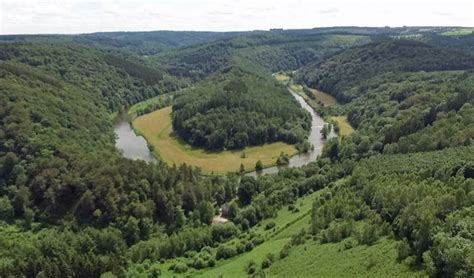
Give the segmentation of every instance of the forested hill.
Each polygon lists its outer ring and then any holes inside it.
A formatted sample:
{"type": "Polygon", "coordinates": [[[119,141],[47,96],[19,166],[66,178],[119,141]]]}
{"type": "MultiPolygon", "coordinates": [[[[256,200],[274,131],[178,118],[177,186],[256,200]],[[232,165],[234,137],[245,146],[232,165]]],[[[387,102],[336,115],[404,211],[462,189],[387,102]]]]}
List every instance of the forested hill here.
{"type": "Polygon", "coordinates": [[[177,98],[173,107],[173,128],[181,137],[192,145],[209,149],[242,149],[250,145],[259,145],[279,141],[283,141],[291,144],[302,143],[307,136],[310,128],[311,120],[308,114],[304,111],[283,86],[276,82],[269,71],[252,64],[248,61],[236,57],[230,66],[220,73],[209,78],[182,96],[177,98]]]}
{"type": "Polygon", "coordinates": [[[348,47],[369,42],[371,37],[364,35],[342,33],[326,34],[313,33],[298,35],[292,32],[257,32],[246,33],[239,36],[195,46],[190,46],[168,51],[149,59],[165,65],[169,72],[177,76],[189,77],[195,80],[200,80],[211,74],[219,71],[229,66],[235,56],[247,59],[254,63],[274,72],[281,70],[294,70],[312,61],[348,47]]]}
{"type": "MultiPolygon", "coordinates": [[[[207,41],[212,35],[195,45],[193,36],[170,39],[169,45],[181,47],[151,57],[139,56],[155,49],[155,42],[141,44],[141,35],[137,33],[137,46],[127,42],[125,47],[73,42],[63,36],[34,38],[0,43],[0,277],[192,277],[345,276],[395,276],[474,277],[474,164],[474,73],[470,48],[462,42],[471,41],[465,29],[450,27],[410,28],[374,28],[334,27],[308,30],[253,32],[207,41]],[[187,165],[169,166],[159,160],[155,165],[126,159],[115,149],[111,113],[152,96],[187,87],[174,104],[173,122],[177,132],[192,144],[213,149],[231,148],[280,140],[284,141],[303,138],[310,120],[284,88],[271,78],[271,71],[298,69],[296,76],[309,85],[326,89],[345,103],[324,107],[325,117],[346,116],[355,129],[354,134],[327,139],[321,156],[314,162],[299,168],[282,168],[279,173],[255,178],[232,173],[222,176],[208,176],[187,165]],[[222,206],[227,223],[212,223],[222,206]],[[413,37],[413,41],[399,40],[413,37]]],[[[134,34],[119,33],[109,35],[119,41],[134,34]]]]}
{"type": "Polygon", "coordinates": [[[404,40],[390,40],[386,41],[376,42],[354,47],[338,53],[323,61],[318,61],[303,68],[299,74],[300,80],[309,86],[317,88],[330,93],[343,102],[347,102],[361,95],[363,91],[353,91],[351,87],[361,85],[374,76],[390,72],[444,71],[447,70],[465,70],[474,68],[474,54],[454,48],[441,48],[416,41],[404,40]]]}
{"type": "Polygon", "coordinates": [[[182,229],[186,215],[200,207],[202,211],[195,221],[209,224],[213,216],[212,197],[223,184],[200,177],[200,172],[185,165],[171,168],[163,163],[152,164],[124,159],[115,148],[110,113],[120,105],[127,105],[161,92],[158,85],[149,86],[145,81],[148,71],[142,76],[129,75],[123,68],[110,65],[100,51],[60,45],[20,43],[1,44],[0,85],[0,277],[38,276],[55,277],[70,276],[97,277],[106,272],[123,273],[128,263],[125,254],[129,246],[158,234],[163,238],[182,229]]]}
{"type": "Polygon", "coordinates": [[[92,49],[76,45],[69,45],[45,43],[13,42],[11,43],[0,43],[0,60],[28,65],[55,77],[60,80],[71,83],[84,90],[89,90],[100,96],[98,100],[107,107],[110,112],[115,112],[119,109],[160,94],[178,89],[181,85],[177,79],[167,75],[165,71],[159,69],[159,66],[152,68],[144,66],[142,61],[126,55],[118,56],[96,49],[92,49]]]}
{"type": "Polygon", "coordinates": [[[239,35],[239,32],[203,32],[181,31],[151,31],[149,32],[103,32],[87,34],[71,35],[8,35],[0,36],[0,40],[9,41],[50,42],[48,43],[68,44],[72,43],[97,48],[125,51],[139,55],[154,55],[173,48],[180,47],[213,41],[239,35]]]}

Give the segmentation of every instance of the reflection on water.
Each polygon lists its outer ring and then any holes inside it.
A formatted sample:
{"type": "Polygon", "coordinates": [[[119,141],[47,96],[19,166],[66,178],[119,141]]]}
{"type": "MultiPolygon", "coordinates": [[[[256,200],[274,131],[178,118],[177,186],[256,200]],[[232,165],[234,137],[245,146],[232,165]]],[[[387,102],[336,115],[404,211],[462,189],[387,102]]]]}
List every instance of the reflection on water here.
{"type": "MultiPolygon", "coordinates": [[[[310,134],[308,140],[314,147],[314,149],[307,153],[298,154],[290,158],[289,167],[299,167],[307,164],[311,162],[316,160],[319,155],[321,155],[323,146],[325,141],[322,137],[320,132],[324,125],[324,120],[318,115],[315,112],[306,102],[303,98],[288,88],[289,91],[302,107],[304,109],[308,111],[311,115],[312,120],[312,124],[310,134]]],[[[274,174],[279,171],[279,167],[275,166],[275,167],[266,168],[257,174],[257,172],[252,172],[245,175],[256,177],[263,174],[274,174]]]]}
{"type": "Polygon", "coordinates": [[[147,162],[156,161],[149,149],[146,140],[141,136],[137,136],[131,126],[128,117],[121,116],[117,123],[115,124],[114,129],[117,138],[116,143],[116,148],[120,150],[124,157],[135,160],[143,160],[147,162]]]}

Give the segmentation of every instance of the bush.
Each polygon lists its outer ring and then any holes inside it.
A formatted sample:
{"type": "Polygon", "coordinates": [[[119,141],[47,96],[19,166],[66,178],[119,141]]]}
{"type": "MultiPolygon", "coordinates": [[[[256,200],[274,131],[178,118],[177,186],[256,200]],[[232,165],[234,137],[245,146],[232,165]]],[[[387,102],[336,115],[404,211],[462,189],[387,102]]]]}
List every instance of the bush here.
{"type": "Polygon", "coordinates": [[[251,251],[254,247],[253,243],[250,241],[246,241],[244,245],[245,246],[245,250],[246,252],[251,251]]]}
{"type": "Polygon", "coordinates": [[[216,253],[216,259],[218,260],[222,258],[225,259],[230,258],[236,255],[237,255],[237,250],[235,246],[227,245],[220,245],[217,250],[216,253]]]}
{"type": "Polygon", "coordinates": [[[175,273],[183,273],[187,272],[188,268],[188,267],[185,263],[181,262],[179,262],[175,264],[173,269],[175,273]]]}
{"type": "Polygon", "coordinates": [[[273,263],[267,258],[266,258],[262,261],[261,266],[261,268],[264,269],[270,267],[270,265],[273,263]]]}
{"type": "Polygon", "coordinates": [[[245,248],[244,244],[243,244],[240,242],[236,244],[235,247],[238,254],[242,254],[245,250],[245,248]]]}
{"type": "Polygon", "coordinates": [[[251,274],[255,273],[257,269],[257,265],[256,265],[255,261],[251,260],[249,261],[248,261],[245,267],[245,271],[247,274],[251,274]]]}
{"type": "Polygon", "coordinates": [[[378,233],[377,228],[375,225],[371,224],[364,224],[357,234],[357,240],[362,244],[370,245],[374,243],[378,240],[378,233]]]}
{"type": "Polygon", "coordinates": [[[282,259],[288,256],[291,248],[291,245],[289,244],[288,244],[284,245],[284,246],[280,252],[280,259],[282,259]]]}
{"type": "Polygon", "coordinates": [[[275,222],[272,221],[272,222],[267,223],[265,227],[265,230],[269,230],[275,227],[276,226],[275,222]]]}
{"type": "Polygon", "coordinates": [[[202,269],[207,267],[207,263],[201,258],[198,258],[194,260],[193,267],[196,269],[202,269]]]}

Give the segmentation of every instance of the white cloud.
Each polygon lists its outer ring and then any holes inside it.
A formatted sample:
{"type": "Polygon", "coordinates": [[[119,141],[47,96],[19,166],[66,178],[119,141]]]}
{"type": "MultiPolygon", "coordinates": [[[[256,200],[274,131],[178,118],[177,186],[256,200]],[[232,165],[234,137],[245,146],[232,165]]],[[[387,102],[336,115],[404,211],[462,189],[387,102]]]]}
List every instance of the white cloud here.
{"type": "Polygon", "coordinates": [[[0,34],[39,33],[80,33],[123,30],[127,31],[172,30],[210,30],[214,31],[247,30],[278,28],[307,28],[331,26],[386,26],[419,25],[474,26],[474,1],[468,0],[435,1],[431,0],[335,0],[331,1],[309,0],[237,0],[233,1],[211,0],[103,0],[0,0],[0,34]]]}

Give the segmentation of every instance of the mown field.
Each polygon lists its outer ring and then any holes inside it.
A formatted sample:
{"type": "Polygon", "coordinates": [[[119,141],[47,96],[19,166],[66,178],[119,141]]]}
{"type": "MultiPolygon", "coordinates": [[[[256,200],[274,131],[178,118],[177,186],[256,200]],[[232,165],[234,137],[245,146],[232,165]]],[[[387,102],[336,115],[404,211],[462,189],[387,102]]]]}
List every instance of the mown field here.
{"type": "Polygon", "coordinates": [[[290,77],[288,75],[281,73],[277,73],[274,75],[275,79],[276,79],[281,82],[285,83],[290,81],[290,77]]]}
{"type": "Polygon", "coordinates": [[[311,93],[312,93],[316,100],[321,102],[323,105],[328,106],[334,105],[337,104],[337,100],[332,96],[319,90],[310,88],[311,93]]]}
{"type": "Polygon", "coordinates": [[[281,152],[291,155],[295,154],[296,150],[294,146],[280,142],[259,146],[249,147],[244,150],[234,151],[229,151],[211,152],[200,149],[194,148],[185,143],[173,134],[171,119],[171,107],[167,107],[139,117],[133,121],[133,126],[137,132],[145,137],[149,144],[153,146],[155,153],[170,165],[174,164],[179,165],[183,163],[190,165],[200,167],[206,173],[210,173],[223,174],[227,172],[239,170],[242,163],[246,170],[253,170],[257,161],[260,159],[265,166],[274,165],[281,152]]]}
{"type": "Polygon", "coordinates": [[[331,118],[337,122],[340,128],[340,135],[349,135],[353,133],[354,131],[353,127],[352,127],[348,121],[346,116],[335,116],[331,118]]]}

